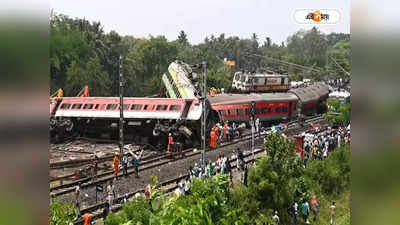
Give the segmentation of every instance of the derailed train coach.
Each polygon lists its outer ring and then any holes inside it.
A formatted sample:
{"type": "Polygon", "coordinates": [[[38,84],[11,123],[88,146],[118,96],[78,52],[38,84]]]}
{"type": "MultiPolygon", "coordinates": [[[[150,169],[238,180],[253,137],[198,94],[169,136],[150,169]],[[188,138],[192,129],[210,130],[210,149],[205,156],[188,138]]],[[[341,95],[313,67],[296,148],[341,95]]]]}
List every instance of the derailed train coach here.
{"type": "Polygon", "coordinates": [[[327,108],[326,103],[329,93],[329,87],[323,83],[316,83],[307,87],[292,89],[285,93],[262,93],[240,94],[220,94],[209,97],[212,107],[219,115],[223,121],[240,122],[249,122],[251,115],[251,105],[254,101],[255,106],[254,113],[257,118],[265,124],[292,120],[300,116],[305,116],[317,114],[325,112],[327,108]]]}
{"type": "MultiPolygon", "coordinates": [[[[154,145],[166,145],[168,133],[172,133],[178,142],[184,143],[185,146],[199,145],[200,127],[200,120],[202,112],[202,107],[201,103],[198,99],[144,98],[138,98],[126,97],[123,104],[124,124],[124,133],[127,138],[131,136],[136,143],[148,143],[154,145]]],[[[118,97],[65,97],[59,98],[51,99],[50,108],[50,134],[53,141],[58,141],[66,137],[89,136],[97,137],[105,135],[111,138],[117,138],[119,129],[120,106],[118,97]]],[[[218,121],[217,115],[208,105],[207,118],[207,126],[210,130],[212,126],[218,121]]]]}

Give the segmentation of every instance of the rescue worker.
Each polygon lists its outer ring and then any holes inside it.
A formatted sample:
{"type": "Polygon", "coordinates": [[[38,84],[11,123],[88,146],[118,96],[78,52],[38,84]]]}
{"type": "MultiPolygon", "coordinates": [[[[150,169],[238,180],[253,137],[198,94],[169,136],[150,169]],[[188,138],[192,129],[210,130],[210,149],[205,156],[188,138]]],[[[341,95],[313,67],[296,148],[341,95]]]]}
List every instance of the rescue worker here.
{"type": "Polygon", "coordinates": [[[113,160],[114,174],[115,178],[118,179],[119,165],[119,156],[118,158],[119,153],[117,152],[115,152],[114,155],[115,155],[113,160]]]}
{"type": "Polygon", "coordinates": [[[63,96],[63,91],[60,87],[57,92],[57,96],[58,98],[62,98],[63,96]]]}
{"type": "Polygon", "coordinates": [[[215,149],[216,147],[217,142],[217,138],[216,134],[214,130],[211,130],[210,135],[210,144],[209,142],[210,148],[211,148],[215,149]]]}
{"type": "Polygon", "coordinates": [[[169,154],[171,151],[171,147],[173,143],[173,138],[171,133],[169,133],[168,142],[168,150],[167,150],[169,154]]]}
{"type": "Polygon", "coordinates": [[[92,223],[91,218],[92,220],[91,215],[92,214],[86,213],[83,215],[83,219],[84,225],[91,225],[92,223]]]}

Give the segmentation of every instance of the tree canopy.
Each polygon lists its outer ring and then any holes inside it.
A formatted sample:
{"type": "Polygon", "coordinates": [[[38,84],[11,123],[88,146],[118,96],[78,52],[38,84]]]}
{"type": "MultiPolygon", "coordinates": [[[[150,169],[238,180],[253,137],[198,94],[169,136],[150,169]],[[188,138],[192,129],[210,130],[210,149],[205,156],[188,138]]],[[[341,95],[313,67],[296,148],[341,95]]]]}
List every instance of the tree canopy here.
{"type": "Polygon", "coordinates": [[[169,64],[175,60],[181,60],[189,64],[196,64],[206,60],[209,87],[216,86],[229,91],[231,86],[233,73],[240,70],[254,71],[269,70],[279,72],[286,71],[295,79],[306,77],[321,79],[327,76],[342,76],[346,75],[338,66],[333,59],[348,72],[350,67],[350,35],[341,33],[324,34],[315,27],[309,30],[301,30],[288,37],[287,43],[276,44],[268,37],[264,40],[260,40],[259,35],[254,33],[247,38],[240,38],[236,36],[227,36],[223,33],[205,37],[203,42],[194,45],[189,42],[190,35],[183,30],[178,33],[176,40],[170,41],[164,36],[150,36],[146,38],[137,38],[129,35],[121,36],[116,31],[104,32],[101,22],[91,22],[85,19],[71,18],[65,15],[52,13],[50,23],[50,49],[51,93],[60,88],[65,89],[65,96],[75,96],[82,87],[89,85],[91,96],[117,96],[119,80],[119,57],[123,56],[123,71],[126,82],[125,91],[125,96],[148,96],[159,92],[161,75],[166,72],[169,64]],[[281,61],[298,64],[315,69],[322,72],[317,72],[283,63],[281,61]],[[235,66],[231,67],[227,66],[223,63],[224,58],[235,61],[235,66]]]}

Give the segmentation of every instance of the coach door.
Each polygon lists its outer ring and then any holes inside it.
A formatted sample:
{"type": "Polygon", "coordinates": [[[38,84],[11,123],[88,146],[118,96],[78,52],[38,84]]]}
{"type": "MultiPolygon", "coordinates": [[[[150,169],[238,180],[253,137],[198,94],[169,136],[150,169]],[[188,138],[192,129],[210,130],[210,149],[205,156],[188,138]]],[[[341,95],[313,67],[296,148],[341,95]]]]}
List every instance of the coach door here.
{"type": "Polygon", "coordinates": [[[292,103],[290,100],[289,105],[288,114],[288,118],[291,119],[292,109],[292,103]]]}

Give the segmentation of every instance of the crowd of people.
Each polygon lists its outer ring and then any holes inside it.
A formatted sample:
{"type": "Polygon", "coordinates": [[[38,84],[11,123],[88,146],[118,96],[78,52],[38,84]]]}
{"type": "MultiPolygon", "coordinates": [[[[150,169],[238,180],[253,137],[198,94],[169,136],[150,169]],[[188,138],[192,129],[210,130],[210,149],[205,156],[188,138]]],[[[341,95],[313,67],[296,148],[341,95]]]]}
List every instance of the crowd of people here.
{"type": "Polygon", "coordinates": [[[308,160],[316,159],[321,160],[327,157],[329,153],[333,151],[334,149],[339,148],[342,144],[342,142],[346,143],[350,143],[350,128],[343,127],[339,127],[339,129],[335,130],[328,128],[328,130],[324,132],[316,134],[308,133],[304,133],[304,151],[303,155],[304,167],[306,167],[308,160]]]}

